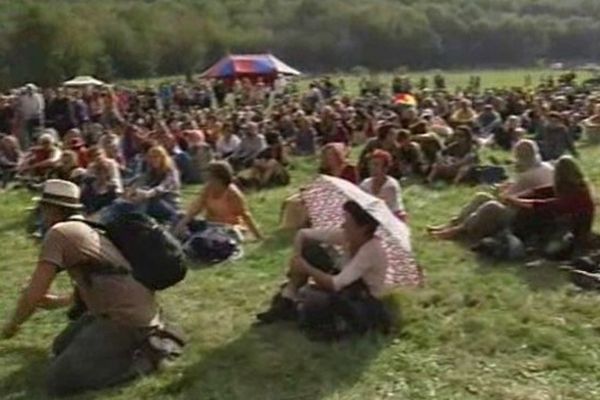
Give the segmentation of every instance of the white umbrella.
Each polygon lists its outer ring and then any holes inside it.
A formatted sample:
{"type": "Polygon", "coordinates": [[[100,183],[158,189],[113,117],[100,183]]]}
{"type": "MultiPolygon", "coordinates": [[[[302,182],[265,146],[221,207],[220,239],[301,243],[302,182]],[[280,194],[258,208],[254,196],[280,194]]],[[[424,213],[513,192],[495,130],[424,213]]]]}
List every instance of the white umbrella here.
{"type": "Polygon", "coordinates": [[[412,254],[410,239],[410,231],[407,225],[392,213],[385,202],[365,192],[351,182],[330,176],[322,175],[300,193],[307,208],[312,227],[327,228],[339,227],[343,220],[343,204],[350,199],[356,202],[381,224],[376,234],[382,239],[388,259],[388,270],[386,274],[386,286],[417,286],[423,284],[423,275],[412,254]]]}
{"type": "Polygon", "coordinates": [[[95,78],[91,76],[78,76],[74,78],[63,83],[64,86],[102,86],[106,83],[102,81],[95,78]]]}

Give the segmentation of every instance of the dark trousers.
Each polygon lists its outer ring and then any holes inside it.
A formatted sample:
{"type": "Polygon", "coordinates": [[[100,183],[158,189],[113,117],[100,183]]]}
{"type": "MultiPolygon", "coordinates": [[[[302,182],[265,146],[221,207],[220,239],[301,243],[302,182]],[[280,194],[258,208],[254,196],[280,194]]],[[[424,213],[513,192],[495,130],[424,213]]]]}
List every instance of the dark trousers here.
{"type": "Polygon", "coordinates": [[[152,372],[155,368],[150,358],[141,349],[146,339],[146,334],[143,329],[124,326],[103,318],[97,318],[89,315],[85,315],[68,326],[54,341],[53,350],[54,357],[50,362],[47,378],[47,384],[49,395],[60,396],[73,394],[87,390],[95,390],[120,384],[145,374],[152,372]]]}
{"type": "Polygon", "coordinates": [[[87,213],[94,213],[111,204],[117,197],[117,195],[113,189],[103,194],[97,194],[92,188],[88,187],[84,187],[81,196],[81,200],[85,207],[87,213]]]}

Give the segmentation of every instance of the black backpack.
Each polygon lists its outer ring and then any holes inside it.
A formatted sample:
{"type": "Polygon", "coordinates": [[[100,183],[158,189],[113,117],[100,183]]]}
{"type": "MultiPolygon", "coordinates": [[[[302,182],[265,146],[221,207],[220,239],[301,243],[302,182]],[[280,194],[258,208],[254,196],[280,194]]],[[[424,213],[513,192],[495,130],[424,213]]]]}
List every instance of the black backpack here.
{"type": "Polygon", "coordinates": [[[148,288],[154,291],[163,290],[176,284],[185,278],[187,269],[184,263],[185,257],[183,250],[178,240],[150,217],[139,213],[127,213],[105,225],[89,221],[81,221],[103,233],[117,248],[131,265],[133,277],[148,288]]]}
{"type": "Polygon", "coordinates": [[[473,166],[467,175],[464,180],[473,184],[494,184],[502,182],[508,179],[508,176],[505,169],[500,166],[485,165],[481,166],[473,166]]]}

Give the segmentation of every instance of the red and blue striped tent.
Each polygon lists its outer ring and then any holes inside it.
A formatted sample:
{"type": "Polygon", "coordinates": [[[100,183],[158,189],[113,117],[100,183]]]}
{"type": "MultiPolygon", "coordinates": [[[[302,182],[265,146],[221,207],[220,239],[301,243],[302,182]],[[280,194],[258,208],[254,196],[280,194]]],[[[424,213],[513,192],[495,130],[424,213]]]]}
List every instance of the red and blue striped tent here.
{"type": "Polygon", "coordinates": [[[200,75],[204,78],[215,78],[229,80],[244,78],[255,80],[260,77],[266,82],[271,82],[280,75],[296,76],[301,74],[299,71],[289,66],[271,54],[250,54],[246,55],[227,55],[200,75]]]}

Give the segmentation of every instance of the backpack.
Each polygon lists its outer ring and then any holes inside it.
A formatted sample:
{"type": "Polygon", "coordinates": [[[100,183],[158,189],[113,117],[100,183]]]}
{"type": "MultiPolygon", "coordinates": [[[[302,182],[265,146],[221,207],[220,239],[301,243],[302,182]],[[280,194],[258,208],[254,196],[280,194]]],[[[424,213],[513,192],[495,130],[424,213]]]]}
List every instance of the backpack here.
{"type": "Polygon", "coordinates": [[[151,290],[155,291],[167,289],[181,281],[186,277],[187,269],[184,264],[185,256],[179,241],[148,215],[137,213],[128,213],[104,225],[89,221],[81,221],[101,232],[115,245],[132,267],[132,274],[135,279],[151,290]]]}
{"type": "Polygon", "coordinates": [[[505,181],[508,177],[506,171],[503,167],[497,166],[473,166],[469,172],[465,180],[474,184],[494,184],[505,181]]]}
{"type": "Polygon", "coordinates": [[[217,226],[207,226],[202,230],[192,235],[185,244],[184,249],[186,255],[193,260],[205,264],[214,264],[222,262],[241,254],[241,249],[237,241],[227,229],[217,226]]]}

